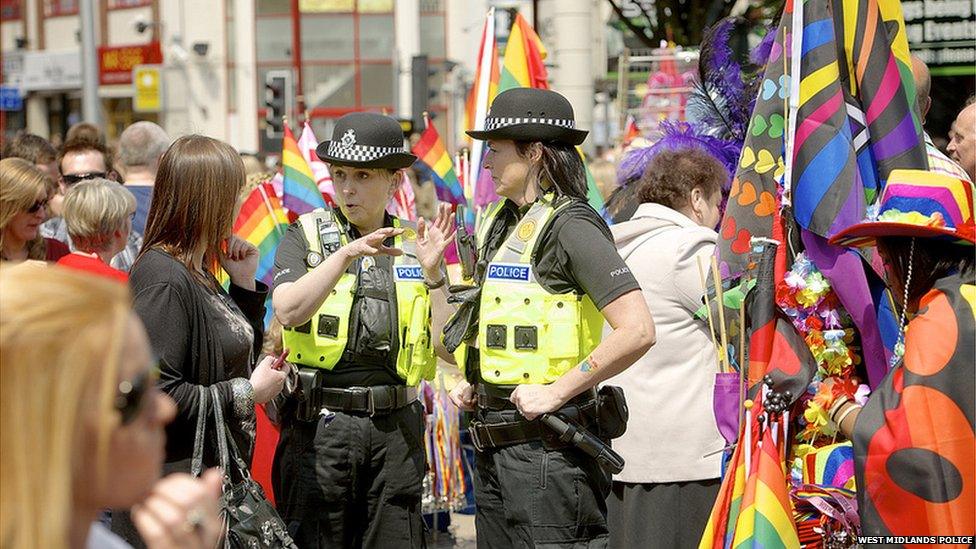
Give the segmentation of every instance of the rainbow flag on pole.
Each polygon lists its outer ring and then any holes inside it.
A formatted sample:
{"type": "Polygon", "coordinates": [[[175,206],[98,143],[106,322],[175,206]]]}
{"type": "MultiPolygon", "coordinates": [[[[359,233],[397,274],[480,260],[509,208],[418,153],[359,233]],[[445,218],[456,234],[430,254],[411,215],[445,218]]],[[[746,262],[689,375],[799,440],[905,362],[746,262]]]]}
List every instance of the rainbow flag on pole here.
{"type": "Polygon", "coordinates": [[[307,213],[317,208],[325,208],[325,202],[309,166],[302,154],[296,139],[287,123],[285,123],[282,150],[283,180],[283,191],[282,200],[284,207],[297,216],[307,213]]]}
{"type": "Polygon", "coordinates": [[[765,428],[765,432],[746,485],[731,547],[737,549],[741,547],[784,548],[800,547],[796,526],[793,520],[792,507],[787,489],[787,482],[783,468],[783,461],[780,454],[780,448],[773,438],[773,430],[780,428],[775,424],[765,428]]]}
{"type": "Polygon", "coordinates": [[[412,153],[416,155],[420,161],[431,169],[438,199],[451,204],[465,204],[464,192],[456,174],[451,156],[449,155],[435,126],[429,122],[429,118],[425,112],[424,117],[425,127],[420,139],[412,148],[412,153]]]}
{"type": "MultiPolygon", "coordinates": [[[[497,44],[495,38],[495,28],[494,7],[488,9],[483,30],[474,86],[468,101],[465,120],[467,129],[482,129],[484,125],[489,106],[498,92],[499,70],[497,44]]],[[[480,140],[472,140],[469,169],[466,179],[474,189],[475,205],[482,206],[498,199],[486,170],[481,167],[486,144],[480,140]]]]}
{"type": "Polygon", "coordinates": [[[510,32],[504,55],[503,65],[498,86],[498,93],[514,88],[523,87],[549,89],[547,71],[543,62],[547,55],[547,51],[538,35],[521,14],[517,13],[510,32]]]}
{"type": "Polygon", "coordinates": [[[265,182],[256,187],[243,203],[233,227],[234,234],[246,240],[258,248],[260,256],[258,267],[255,277],[266,284],[270,285],[273,273],[275,251],[288,226],[288,219],[270,182],[265,182]]]}

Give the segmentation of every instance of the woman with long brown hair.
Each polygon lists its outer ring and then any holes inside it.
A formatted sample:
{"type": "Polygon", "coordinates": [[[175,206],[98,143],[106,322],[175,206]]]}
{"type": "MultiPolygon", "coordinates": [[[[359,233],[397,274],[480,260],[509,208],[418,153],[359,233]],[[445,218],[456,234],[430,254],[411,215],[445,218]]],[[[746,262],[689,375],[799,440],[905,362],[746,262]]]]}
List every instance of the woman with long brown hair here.
{"type": "Polygon", "coordinates": [[[28,161],[18,158],[7,158],[0,161],[0,259],[7,261],[39,260],[56,261],[70,252],[67,246],[55,240],[41,237],[39,233],[39,226],[45,221],[48,204],[55,191],[54,184],[48,176],[28,161]]]}
{"type": "MultiPolygon", "coordinates": [[[[244,167],[238,153],[227,144],[208,137],[191,135],[176,140],[161,158],[142,250],[130,274],[135,310],[143,320],[152,345],[160,360],[160,386],[177,404],[176,419],[167,427],[166,469],[177,471],[189,471],[194,446],[198,385],[216,387],[231,433],[245,459],[249,459],[254,431],[254,404],[267,402],[279,393],[287,373],[273,369],[271,356],[257,363],[261,345],[267,287],[254,279],[259,253],[254,246],[231,235],[236,198],[245,180],[244,167]],[[214,276],[218,265],[230,276],[229,290],[225,291],[214,276]]],[[[216,458],[210,444],[204,453],[204,464],[216,466],[216,458]]]]}

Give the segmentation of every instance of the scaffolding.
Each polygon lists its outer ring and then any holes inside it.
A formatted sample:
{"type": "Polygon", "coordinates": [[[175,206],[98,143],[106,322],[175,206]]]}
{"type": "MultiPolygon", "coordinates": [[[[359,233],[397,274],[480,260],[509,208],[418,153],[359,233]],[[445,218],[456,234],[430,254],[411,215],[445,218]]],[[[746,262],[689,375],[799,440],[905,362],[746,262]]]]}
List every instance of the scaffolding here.
{"type": "Polygon", "coordinates": [[[685,120],[685,106],[696,76],[699,54],[697,50],[683,49],[679,47],[663,47],[654,49],[633,50],[625,49],[618,59],[617,96],[620,128],[626,128],[628,119],[632,117],[643,135],[653,140],[662,120],[685,120]]]}

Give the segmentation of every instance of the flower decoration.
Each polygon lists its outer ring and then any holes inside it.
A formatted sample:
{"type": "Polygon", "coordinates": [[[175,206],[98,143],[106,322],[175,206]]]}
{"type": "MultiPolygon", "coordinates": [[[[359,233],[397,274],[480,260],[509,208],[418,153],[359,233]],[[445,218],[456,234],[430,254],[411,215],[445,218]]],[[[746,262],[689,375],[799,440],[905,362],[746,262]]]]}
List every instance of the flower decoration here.
{"type": "Polygon", "coordinates": [[[805,409],[798,421],[804,426],[796,436],[801,442],[815,446],[831,442],[838,432],[827,416],[831,405],[841,392],[854,401],[856,392],[866,399],[867,386],[862,391],[854,375],[855,368],[861,361],[856,344],[855,332],[850,316],[844,311],[836,294],[828,281],[810,260],[802,253],[796,256],[793,266],[776,289],[776,301],[804,339],[818,365],[818,370],[806,394],[801,399],[801,405],[805,409]],[[828,384],[821,383],[829,378],[834,380],[828,384]]]}

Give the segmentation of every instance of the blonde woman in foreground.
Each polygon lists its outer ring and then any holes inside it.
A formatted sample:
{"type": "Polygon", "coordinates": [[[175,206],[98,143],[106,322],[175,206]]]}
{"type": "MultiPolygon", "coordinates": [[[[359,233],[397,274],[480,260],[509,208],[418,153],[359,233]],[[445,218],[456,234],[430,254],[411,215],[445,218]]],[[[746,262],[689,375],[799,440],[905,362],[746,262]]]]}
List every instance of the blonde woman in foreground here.
{"type": "Polygon", "coordinates": [[[172,400],[155,387],[155,368],[143,326],[131,309],[131,298],[126,285],[57,267],[22,266],[0,268],[0,541],[0,547],[12,549],[83,548],[127,548],[126,544],[95,521],[101,509],[131,508],[135,522],[150,548],[208,548],[216,545],[220,531],[217,507],[221,480],[219,472],[210,471],[200,480],[181,474],[159,480],[164,455],[165,425],[173,419],[176,410],[172,400]]]}

